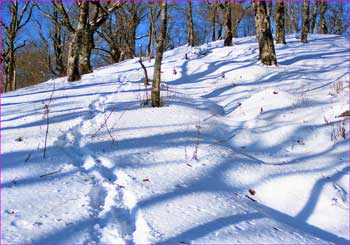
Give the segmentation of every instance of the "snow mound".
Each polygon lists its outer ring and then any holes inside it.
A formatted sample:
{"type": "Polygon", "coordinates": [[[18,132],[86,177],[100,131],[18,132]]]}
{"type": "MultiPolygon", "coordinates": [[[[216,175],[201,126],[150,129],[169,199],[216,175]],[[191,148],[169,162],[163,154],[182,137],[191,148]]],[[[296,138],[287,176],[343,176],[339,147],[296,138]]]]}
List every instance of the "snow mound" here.
{"type": "Polygon", "coordinates": [[[244,121],[256,119],[256,118],[265,113],[268,113],[272,111],[276,111],[286,109],[286,108],[295,106],[297,101],[295,96],[283,91],[277,89],[271,88],[267,88],[258,93],[254,94],[249,98],[239,103],[237,109],[228,115],[231,118],[236,121],[244,121]]]}

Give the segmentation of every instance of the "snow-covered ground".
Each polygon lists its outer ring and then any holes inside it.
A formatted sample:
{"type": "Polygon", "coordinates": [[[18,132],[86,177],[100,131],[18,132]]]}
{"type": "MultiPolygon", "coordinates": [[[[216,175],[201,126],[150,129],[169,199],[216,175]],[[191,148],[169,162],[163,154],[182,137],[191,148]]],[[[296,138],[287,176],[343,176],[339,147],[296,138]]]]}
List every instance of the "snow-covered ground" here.
{"type": "MultiPolygon", "coordinates": [[[[266,67],[257,62],[258,50],[256,39],[252,37],[236,39],[234,47],[223,47],[222,40],[195,48],[182,47],[166,52],[162,68],[163,89],[162,94],[163,108],[152,108],[144,102],[150,95],[142,84],[143,72],[136,59],[98,69],[78,82],[70,83],[63,78],[2,95],[1,105],[2,163],[1,170],[1,243],[51,244],[188,243],[308,243],[319,244],[330,243],[349,244],[349,190],[348,135],[349,122],[337,116],[349,109],[349,42],[345,38],[331,35],[311,35],[309,44],[303,44],[292,35],[287,38],[288,45],[276,45],[279,67],[266,67]],[[48,114],[49,119],[46,158],[43,157],[48,114]]],[[[150,78],[154,74],[151,61],[146,61],[150,78]]]]}

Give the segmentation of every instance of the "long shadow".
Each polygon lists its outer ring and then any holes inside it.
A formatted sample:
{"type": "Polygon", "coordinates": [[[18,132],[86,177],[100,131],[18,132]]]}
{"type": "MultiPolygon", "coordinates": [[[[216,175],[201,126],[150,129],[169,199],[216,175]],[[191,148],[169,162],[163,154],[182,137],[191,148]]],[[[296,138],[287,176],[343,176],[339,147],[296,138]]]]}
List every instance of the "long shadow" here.
{"type": "Polygon", "coordinates": [[[163,241],[157,242],[159,244],[176,244],[183,243],[197,239],[209,234],[209,233],[214,232],[224,227],[239,223],[243,221],[254,220],[266,217],[262,213],[255,212],[256,213],[239,214],[226,217],[219,218],[214,220],[197,226],[187,230],[180,234],[163,241]]]}
{"type": "MultiPolygon", "coordinates": [[[[224,182],[222,176],[229,168],[235,167],[235,162],[255,163],[255,160],[250,161],[244,158],[240,158],[236,157],[235,159],[226,159],[217,166],[210,170],[201,179],[190,182],[187,188],[177,190],[142,200],[138,204],[138,208],[144,208],[158,204],[165,201],[174,199],[177,197],[195,193],[206,192],[214,192],[212,193],[223,192],[231,193],[234,191],[241,191],[240,189],[236,189],[224,182]]],[[[195,239],[203,236],[209,230],[217,230],[230,223],[239,220],[259,218],[264,216],[256,212],[252,217],[243,215],[239,215],[235,217],[229,217],[216,220],[190,229],[177,236],[164,241],[164,243],[179,240],[183,237],[190,239],[195,239]]],[[[305,228],[305,232],[312,235],[331,242],[338,242],[342,243],[348,241],[335,235],[318,228],[292,217],[270,208],[268,214],[276,220],[290,225],[298,229],[305,228]]],[[[91,224],[91,221],[80,221],[72,227],[57,231],[44,237],[34,240],[34,243],[52,243],[52,241],[64,242],[64,239],[71,237],[78,232],[91,224]],[[68,235],[62,237],[67,231],[69,229],[68,235]]],[[[156,146],[162,145],[165,139],[167,142],[169,136],[175,140],[182,134],[176,133],[164,135],[163,140],[159,140],[159,136],[154,136],[138,139],[140,144],[133,145],[131,146],[132,139],[129,144],[128,141],[123,141],[127,144],[122,148],[126,149],[133,148],[140,148],[145,146],[144,142],[155,141],[156,146]]]]}
{"type": "MultiPolygon", "coordinates": [[[[187,60],[181,65],[182,76],[178,79],[171,81],[168,82],[169,85],[179,85],[186,84],[197,83],[203,80],[204,79],[208,79],[208,77],[207,76],[213,73],[224,66],[228,65],[232,65],[234,63],[240,63],[242,62],[237,62],[233,60],[221,61],[215,62],[217,63],[212,63],[208,64],[208,69],[205,70],[201,72],[195,73],[189,75],[187,71],[187,66],[191,60],[187,60]]],[[[230,69],[222,72],[228,72],[233,70],[251,66],[251,64],[257,63],[255,59],[250,59],[252,60],[247,60],[248,64],[244,66],[240,66],[232,69],[233,68],[227,68],[230,69]]],[[[221,74],[218,74],[215,76],[211,78],[217,78],[221,76],[221,74]]]]}
{"type": "Polygon", "coordinates": [[[290,226],[305,233],[321,239],[328,242],[338,244],[350,244],[350,240],[345,239],[322,229],[307,223],[305,220],[302,220],[298,218],[296,218],[272,208],[260,203],[253,203],[254,206],[263,213],[277,221],[290,226]]]}
{"type": "MultiPolygon", "coordinates": [[[[21,119],[27,117],[38,115],[43,115],[44,113],[44,109],[35,109],[37,110],[33,110],[33,112],[29,112],[28,114],[17,116],[11,118],[5,119],[0,120],[0,122],[6,122],[13,121],[19,119],[21,119]]],[[[60,110],[52,110],[51,108],[50,113],[52,114],[57,113],[61,113],[71,111],[75,111],[83,109],[83,107],[77,107],[75,108],[66,109],[60,110]]],[[[53,105],[56,107],[57,107],[57,105],[53,105]]]]}
{"type": "Polygon", "coordinates": [[[329,57],[325,57],[323,56],[331,55],[344,54],[344,53],[343,49],[342,51],[330,52],[312,53],[314,54],[305,53],[287,60],[281,61],[278,63],[281,65],[291,65],[299,61],[304,61],[310,59],[326,59],[329,57]]]}
{"type": "Polygon", "coordinates": [[[322,191],[324,186],[328,183],[337,181],[338,180],[347,173],[350,173],[350,166],[347,166],[340,171],[331,176],[327,178],[322,178],[317,181],[314,185],[310,194],[309,200],[308,201],[304,206],[303,208],[298,214],[295,218],[297,219],[304,220],[306,221],[312,214],[312,213],[316,206],[320,195],[322,191]]]}
{"type": "Polygon", "coordinates": [[[85,230],[87,230],[94,225],[93,218],[90,218],[86,219],[77,221],[72,224],[68,225],[63,228],[59,230],[56,230],[48,234],[46,234],[42,236],[31,240],[29,244],[45,244],[49,245],[60,244],[68,244],[72,238],[76,237],[77,235],[85,230]]]}
{"type": "Polygon", "coordinates": [[[32,176],[14,180],[12,181],[2,182],[1,184],[1,188],[5,189],[8,188],[12,188],[19,187],[27,185],[31,185],[36,184],[48,182],[52,180],[52,178],[62,178],[73,175],[79,171],[78,169],[74,169],[76,170],[71,170],[67,172],[59,173],[55,174],[53,177],[47,176],[49,177],[32,176]]]}

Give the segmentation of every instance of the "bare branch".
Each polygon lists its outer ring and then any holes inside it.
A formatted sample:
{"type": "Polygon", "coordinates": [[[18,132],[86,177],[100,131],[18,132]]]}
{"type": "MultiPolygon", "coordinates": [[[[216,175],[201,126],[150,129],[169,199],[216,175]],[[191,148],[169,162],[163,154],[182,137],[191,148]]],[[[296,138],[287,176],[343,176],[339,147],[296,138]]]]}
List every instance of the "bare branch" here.
{"type": "Polygon", "coordinates": [[[63,20],[62,24],[67,28],[69,32],[74,33],[75,31],[75,30],[71,24],[69,18],[68,14],[62,2],[60,1],[58,2],[52,2],[52,3],[57,10],[59,11],[63,18],[63,20]]]}
{"type": "Polygon", "coordinates": [[[110,51],[103,48],[97,47],[93,48],[96,50],[97,50],[110,54],[110,51]]]}
{"type": "Polygon", "coordinates": [[[30,5],[29,12],[26,19],[25,20],[21,25],[21,23],[23,19],[25,13],[26,13],[30,3],[31,2],[27,1],[22,9],[20,14],[18,18],[18,27],[17,31],[24,27],[29,21],[32,15],[34,5],[30,5]]]}
{"type": "Polygon", "coordinates": [[[150,35],[146,34],[135,38],[137,40],[139,40],[149,36],[150,35]]]}
{"type": "Polygon", "coordinates": [[[19,49],[25,46],[26,44],[26,40],[24,40],[24,43],[14,48],[14,52],[15,52],[19,49]]]}
{"type": "Polygon", "coordinates": [[[0,24],[4,29],[6,33],[6,35],[10,35],[9,34],[10,31],[8,26],[6,26],[6,24],[1,20],[0,19],[0,24]]]}

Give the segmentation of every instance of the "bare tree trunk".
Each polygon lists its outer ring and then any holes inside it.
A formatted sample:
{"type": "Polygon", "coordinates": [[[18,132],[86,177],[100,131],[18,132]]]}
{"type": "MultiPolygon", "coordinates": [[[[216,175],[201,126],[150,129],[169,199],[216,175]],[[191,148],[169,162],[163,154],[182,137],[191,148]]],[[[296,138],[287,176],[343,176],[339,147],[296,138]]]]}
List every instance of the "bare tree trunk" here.
{"type": "Polygon", "coordinates": [[[85,74],[90,73],[93,71],[90,58],[93,50],[95,48],[94,41],[93,32],[88,29],[90,28],[83,28],[85,29],[82,35],[82,41],[79,56],[79,70],[81,75],[85,74]]]}
{"type": "Polygon", "coordinates": [[[193,27],[192,7],[192,0],[187,0],[188,4],[187,11],[187,35],[188,45],[192,47],[195,46],[194,25],[193,27]]]}
{"type": "Polygon", "coordinates": [[[67,70],[68,81],[76,81],[81,79],[81,77],[79,69],[79,55],[81,48],[83,37],[84,27],[86,27],[86,23],[88,19],[89,6],[89,2],[85,1],[81,1],[79,7],[79,18],[77,27],[74,33],[70,44],[69,47],[68,55],[67,70]]]}
{"type": "MultiPolygon", "coordinates": [[[[135,57],[136,53],[136,32],[137,24],[135,18],[133,18],[132,25],[130,27],[130,47],[129,45],[130,51],[130,55],[132,55],[132,57],[135,57]]],[[[136,14],[137,13],[133,14],[136,15],[136,14]]]]}
{"type": "MultiPolygon", "coordinates": [[[[8,71],[6,84],[5,91],[9,91],[17,89],[16,88],[16,74],[15,69],[16,71],[16,65],[15,54],[13,45],[11,45],[10,43],[9,47],[8,62],[7,73],[8,71]]],[[[12,44],[14,44],[14,41],[12,41],[11,40],[12,44]]],[[[10,40],[12,39],[11,37],[10,40]]]]}
{"type": "Polygon", "coordinates": [[[297,32],[299,31],[299,29],[297,21],[297,16],[295,6],[293,2],[293,0],[290,3],[290,11],[291,21],[291,25],[292,31],[297,32]]]}
{"type": "Polygon", "coordinates": [[[315,28],[316,24],[317,15],[319,6],[320,5],[319,0],[316,0],[314,3],[313,11],[312,16],[310,22],[311,20],[310,26],[309,33],[313,33],[315,28]]]}
{"type": "Polygon", "coordinates": [[[155,19],[154,12],[152,8],[152,4],[150,2],[149,4],[149,23],[150,21],[149,26],[148,37],[147,50],[146,55],[147,57],[151,57],[152,50],[152,46],[154,34],[154,25],[155,19]]]}
{"type": "Polygon", "coordinates": [[[62,27],[58,24],[59,18],[58,13],[56,9],[54,9],[53,18],[51,21],[52,27],[53,25],[53,30],[51,36],[53,49],[55,60],[55,69],[52,69],[50,64],[50,70],[54,71],[57,75],[61,77],[66,76],[66,66],[64,60],[64,43],[63,32],[62,27]]]}
{"type": "Polygon", "coordinates": [[[343,2],[339,2],[334,18],[333,27],[333,33],[339,35],[343,35],[344,31],[344,28],[342,16],[344,16],[344,4],[343,2]]]}
{"type": "Polygon", "coordinates": [[[117,46],[112,44],[113,45],[108,46],[110,47],[110,56],[113,63],[116,63],[120,61],[121,54],[120,50],[117,46]]]}
{"type": "Polygon", "coordinates": [[[310,4],[309,0],[304,0],[303,11],[302,29],[301,38],[301,42],[303,43],[307,43],[307,36],[309,29],[309,4],[310,4]]]}
{"type": "Polygon", "coordinates": [[[66,76],[66,68],[64,60],[63,42],[62,44],[60,38],[58,43],[54,45],[54,50],[55,58],[56,70],[58,74],[60,77],[65,76],[66,76]]]}
{"type": "Polygon", "coordinates": [[[153,108],[154,107],[161,107],[160,93],[161,71],[161,64],[163,56],[164,49],[164,45],[167,34],[167,1],[163,1],[162,3],[161,1],[161,22],[160,31],[159,35],[157,39],[157,45],[155,61],[154,68],[154,72],[151,98],[153,108]]]}
{"type": "Polygon", "coordinates": [[[10,79],[11,83],[11,90],[16,90],[17,86],[16,79],[16,65],[13,65],[13,70],[11,71],[12,73],[10,77],[11,81],[10,79]]]}
{"type": "MultiPolygon", "coordinates": [[[[272,9],[273,5],[272,7],[272,1],[268,1],[267,4],[267,15],[269,19],[272,15],[272,9]]],[[[270,20],[271,22],[271,19],[270,20]]]]}
{"type": "Polygon", "coordinates": [[[221,23],[219,23],[218,34],[218,39],[217,37],[218,40],[222,40],[222,38],[223,24],[221,23]]]}
{"type": "Polygon", "coordinates": [[[279,44],[286,44],[285,35],[285,10],[284,1],[282,0],[278,0],[276,3],[276,43],[279,44]]]}
{"type": "Polygon", "coordinates": [[[290,22],[291,24],[290,13],[290,4],[287,0],[285,3],[285,29],[286,33],[291,33],[291,26],[290,22]]]}
{"type": "Polygon", "coordinates": [[[67,71],[68,81],[74,81],[81,79],[80,69],[82,73],[92,72],[90,61],[90,58],[94,45],[93,35],[102,24],[107,20],[109,15],[123,4],[122,2],[116,2],[111,6],[109,2],[106,9],[103,7],[99,1],[91,1],[75,0],[79,11],[79,15],[76,28],[74,28],[67,11],[61,1],[51,1],[57,11],[61,14],[60,24],[65,26],[71,35],[71,40],[68,51],[67,71]],[[95,11],[92,19],[89,18],[89,14],[94,12],[89,10],[89,6],[95,6],[95,11]]]}
{"type": "Polygon", "coordinates": [[[224,46],[233,46],[232,41],[233,37],[232,28],[232,18],[230,2],[229,1],[225,1],[225,35],[224,46]]]}
{"type": "Polygon", "coordinates": [[[215,3],[216,4],[210,3],[208,0],[207,5],[208,3],[208,9],[210,20],[211,36],[211,40],[214,41],[216,40],[216,22],[217,8],[217,4],[215,3]]]}
{"type": "Polygon", "coordinates": [[[76,33],[72,38],[71,43],[70,41],[68,52],[67,71],[68,81],[76,81],[81,79],[81,76],[79,70],[79,49],[80,45],[78,40],[80,39],[76,33]]]}
{"type": "MultiPolygon", "coordinates": [[[[55,76],[62,77],[66,76],[66,66],[64,61],[65,41],[67,40],[65,35],[68,32],[64,32],[62,27],[59,23],[60,16],[59,15],[57,9],[53,8],[53,13],[50,18],[50,25],[46,28],[49,30],[48,37],[45,36],[42,31],[42,26],[40,22],[36,21],[38,25],[39,29],[38,28],[40,38],[42,42],[47,50],[47,55],[46,59],[47,65],[51,73],[55,76]],[[53,66],[51,60],[52,50],[53,52],[54,59],[55,61],[53,66]],[[52,49],[50,48],[49,40],[51,41],[52,49]]],[[[40,8],[38,9],[43,12],[40,8]]]]}
{"type": "Polygon", "coordinates": [[[238,36],[237,31],[240,23],[243,18],[237,18],[234,22],[234,23],[232,27],[232,33],[234,38],[237,38],[238,36]]]}
{"type": "Polygon", "coordinates": [[[258,41],[259,47],[259,60],[265,65],[277,65],[276,55],[275,52],[273,39],[271,31],[270,23],[270,19],[267,15],[266,2],[264,1],[260,1],[258,2],[254,2],[255,17],[256,29],[256,33],[258,41]]]}
{"type": "Polygon", "coordinates": [[[321,30],[321,34],[327,34],[328,32],[325,16],[326,10],[327,12],[328,5],[326,1],[324,0],[322,0],[320,7],[320,20],[321,30]]]}

